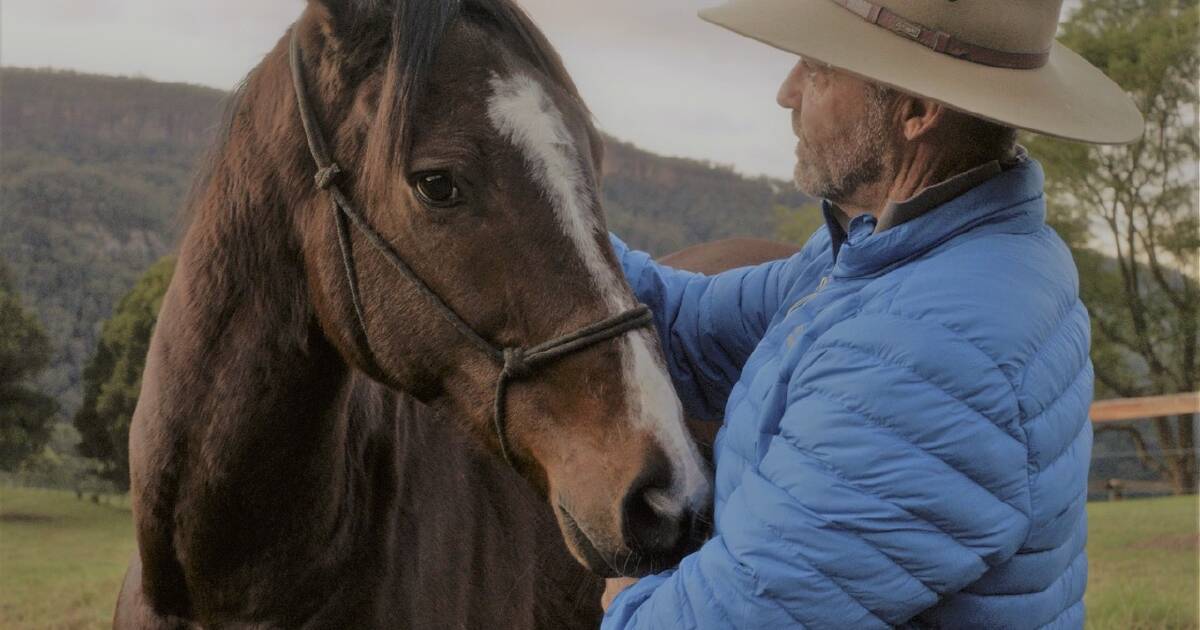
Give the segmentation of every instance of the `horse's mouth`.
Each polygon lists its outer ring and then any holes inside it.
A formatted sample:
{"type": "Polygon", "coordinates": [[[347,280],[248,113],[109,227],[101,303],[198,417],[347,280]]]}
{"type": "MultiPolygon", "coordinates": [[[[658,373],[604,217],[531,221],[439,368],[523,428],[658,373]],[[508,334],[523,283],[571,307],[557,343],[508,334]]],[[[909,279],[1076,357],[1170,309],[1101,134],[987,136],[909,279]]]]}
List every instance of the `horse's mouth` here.
{"type": "Polygon", "coordinates": [[[649,557],[624,547],[617,552],[603,553],[595,544],[592,538],[578,522],[567,508],[559,504],[555,510],[559,516],[565,540],[568,548],[585,567],[597,576],[606,578],[627,577],[640,577],[658,572],[676,564],[683,557],[659,558],[649,557]]]}

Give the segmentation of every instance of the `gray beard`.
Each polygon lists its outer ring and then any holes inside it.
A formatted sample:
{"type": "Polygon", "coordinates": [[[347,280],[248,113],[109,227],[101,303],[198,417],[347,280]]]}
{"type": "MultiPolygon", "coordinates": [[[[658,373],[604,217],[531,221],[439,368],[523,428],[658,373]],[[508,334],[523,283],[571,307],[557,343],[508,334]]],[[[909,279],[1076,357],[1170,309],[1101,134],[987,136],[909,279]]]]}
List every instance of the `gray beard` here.
{"type": "Polygon", "coordinates": [[[836,148],[820,155],[802,135],[797,148],[798,162],[795,171],[795,182],[801,191],[813,197],[838,202],[850,199],[865,186],[877,183],[882,178],[884,158],[887,153],[886,131],[887,109],[885,104],[872,101],[861,125],[855,126],[853,132],[836,148]]]}

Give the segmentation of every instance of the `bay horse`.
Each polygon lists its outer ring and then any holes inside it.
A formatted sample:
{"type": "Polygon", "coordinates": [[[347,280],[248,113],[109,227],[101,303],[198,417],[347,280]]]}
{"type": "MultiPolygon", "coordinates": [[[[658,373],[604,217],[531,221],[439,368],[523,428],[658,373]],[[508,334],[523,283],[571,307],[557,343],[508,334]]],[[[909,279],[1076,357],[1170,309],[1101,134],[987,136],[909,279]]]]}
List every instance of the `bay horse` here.
{"type": "Polygon", "coordinates": [[[670,565],[701,541],[709,488],[704,466],[686,430],[651,330],[621,329],[547,365],[525,367],[505,397],[493,391],[520,352],[503,352],[503,370],[448,317],[496,347],[514,349],[565,335],[638,309],[609,248],[596,191],[603,146],[560,60],[528,18],[507,0],[449,2],[311,0],[300,20],[239,89],[225,136],[189,207],[191,219],[147,359],[141,398],[130,429],[132,493],[137,544],[113,618],[117,628],[246,627],[596,627],[603,576],[644,574],[670,565]],[[305,91],[342,173],[323,163],[302,129],[305,91]],[[356,201],[362,225],[349,225],[327,193],[333,189],[356,201]],[[309,89],[297,89],[287,42],[293,40],[309,89]],[[396,272],[396,252],[412,276],[396,272]]]}

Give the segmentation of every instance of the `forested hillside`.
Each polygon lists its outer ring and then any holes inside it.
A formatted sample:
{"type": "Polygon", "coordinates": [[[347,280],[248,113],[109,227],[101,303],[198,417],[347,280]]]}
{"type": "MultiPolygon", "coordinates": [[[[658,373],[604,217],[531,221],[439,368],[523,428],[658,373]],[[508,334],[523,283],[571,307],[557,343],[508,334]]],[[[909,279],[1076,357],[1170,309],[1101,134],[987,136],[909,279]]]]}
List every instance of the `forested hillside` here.
{"type": "Polygon", "coordinates": [[[39,317],[55,348],[50,368],[42,378],[43,389],[59,400],[66,415],[72,413],[82,399],[78,382],[82,365],[95,350],[100,323],[110,316],[116,300],[131,288],[140,273],[172,248],[178,229],[176,217],[194,166],[220,113],[221,92],[198,87],[65,73],[4,69],[0,73],[0,250],[10,267],[17,288],[39,317]]]}
{"type": "MultiPolygon", "coordinates": [[[[174,248],[180,229],[180,208],[197,161],[213,135],[222,111],[223,92],[202,87],[63,72],[0,68],[0,252],[10,268],[17,289],[38,316],[55,348],[50,368],[42,378],[42,387],[59,401],[66,416],[74,413],[81,400],[80,375],[84,364],[96,348],[100,326],[143,271],[174,248]]],[[[610,226],[634,246],[660,254],[702,241],[733,235],[769,236],[774,233],[778,207],[800,207],[807,201],[784,182],[745,178],[728,169],[696,161],[660,157],[610,139],[604,193],[610,226]]]]}
{"type": "MultiPolygon", "coordinates": [[[[633,246],[662,255],[695,244],[735,235],[771,237],[776,234],[780,216],[773,210],[797,209],[813,204],[790,183],[762,178],[752,179],[741,177],[730,169],[692,160],[662,157],[638,149],[632,145],[608,138],[605,166],[605,206],[611,228],[633,246]]],[[[813,230],[819,220],[814,212],[813,230]]]]}

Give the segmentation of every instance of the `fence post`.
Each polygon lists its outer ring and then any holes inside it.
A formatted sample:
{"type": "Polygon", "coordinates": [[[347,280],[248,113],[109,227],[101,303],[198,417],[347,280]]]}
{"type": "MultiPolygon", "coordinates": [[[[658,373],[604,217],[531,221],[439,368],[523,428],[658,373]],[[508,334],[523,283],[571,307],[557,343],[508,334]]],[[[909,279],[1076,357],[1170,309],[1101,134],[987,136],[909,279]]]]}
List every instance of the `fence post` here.
{"type": "Polygon", "coordinates": [[[1123,483],[1118,479],[1109,479],[1106,483],[1106,487],[1108,494],[1108,501],[1121,501],[1123,498],[1123,483]]]}

